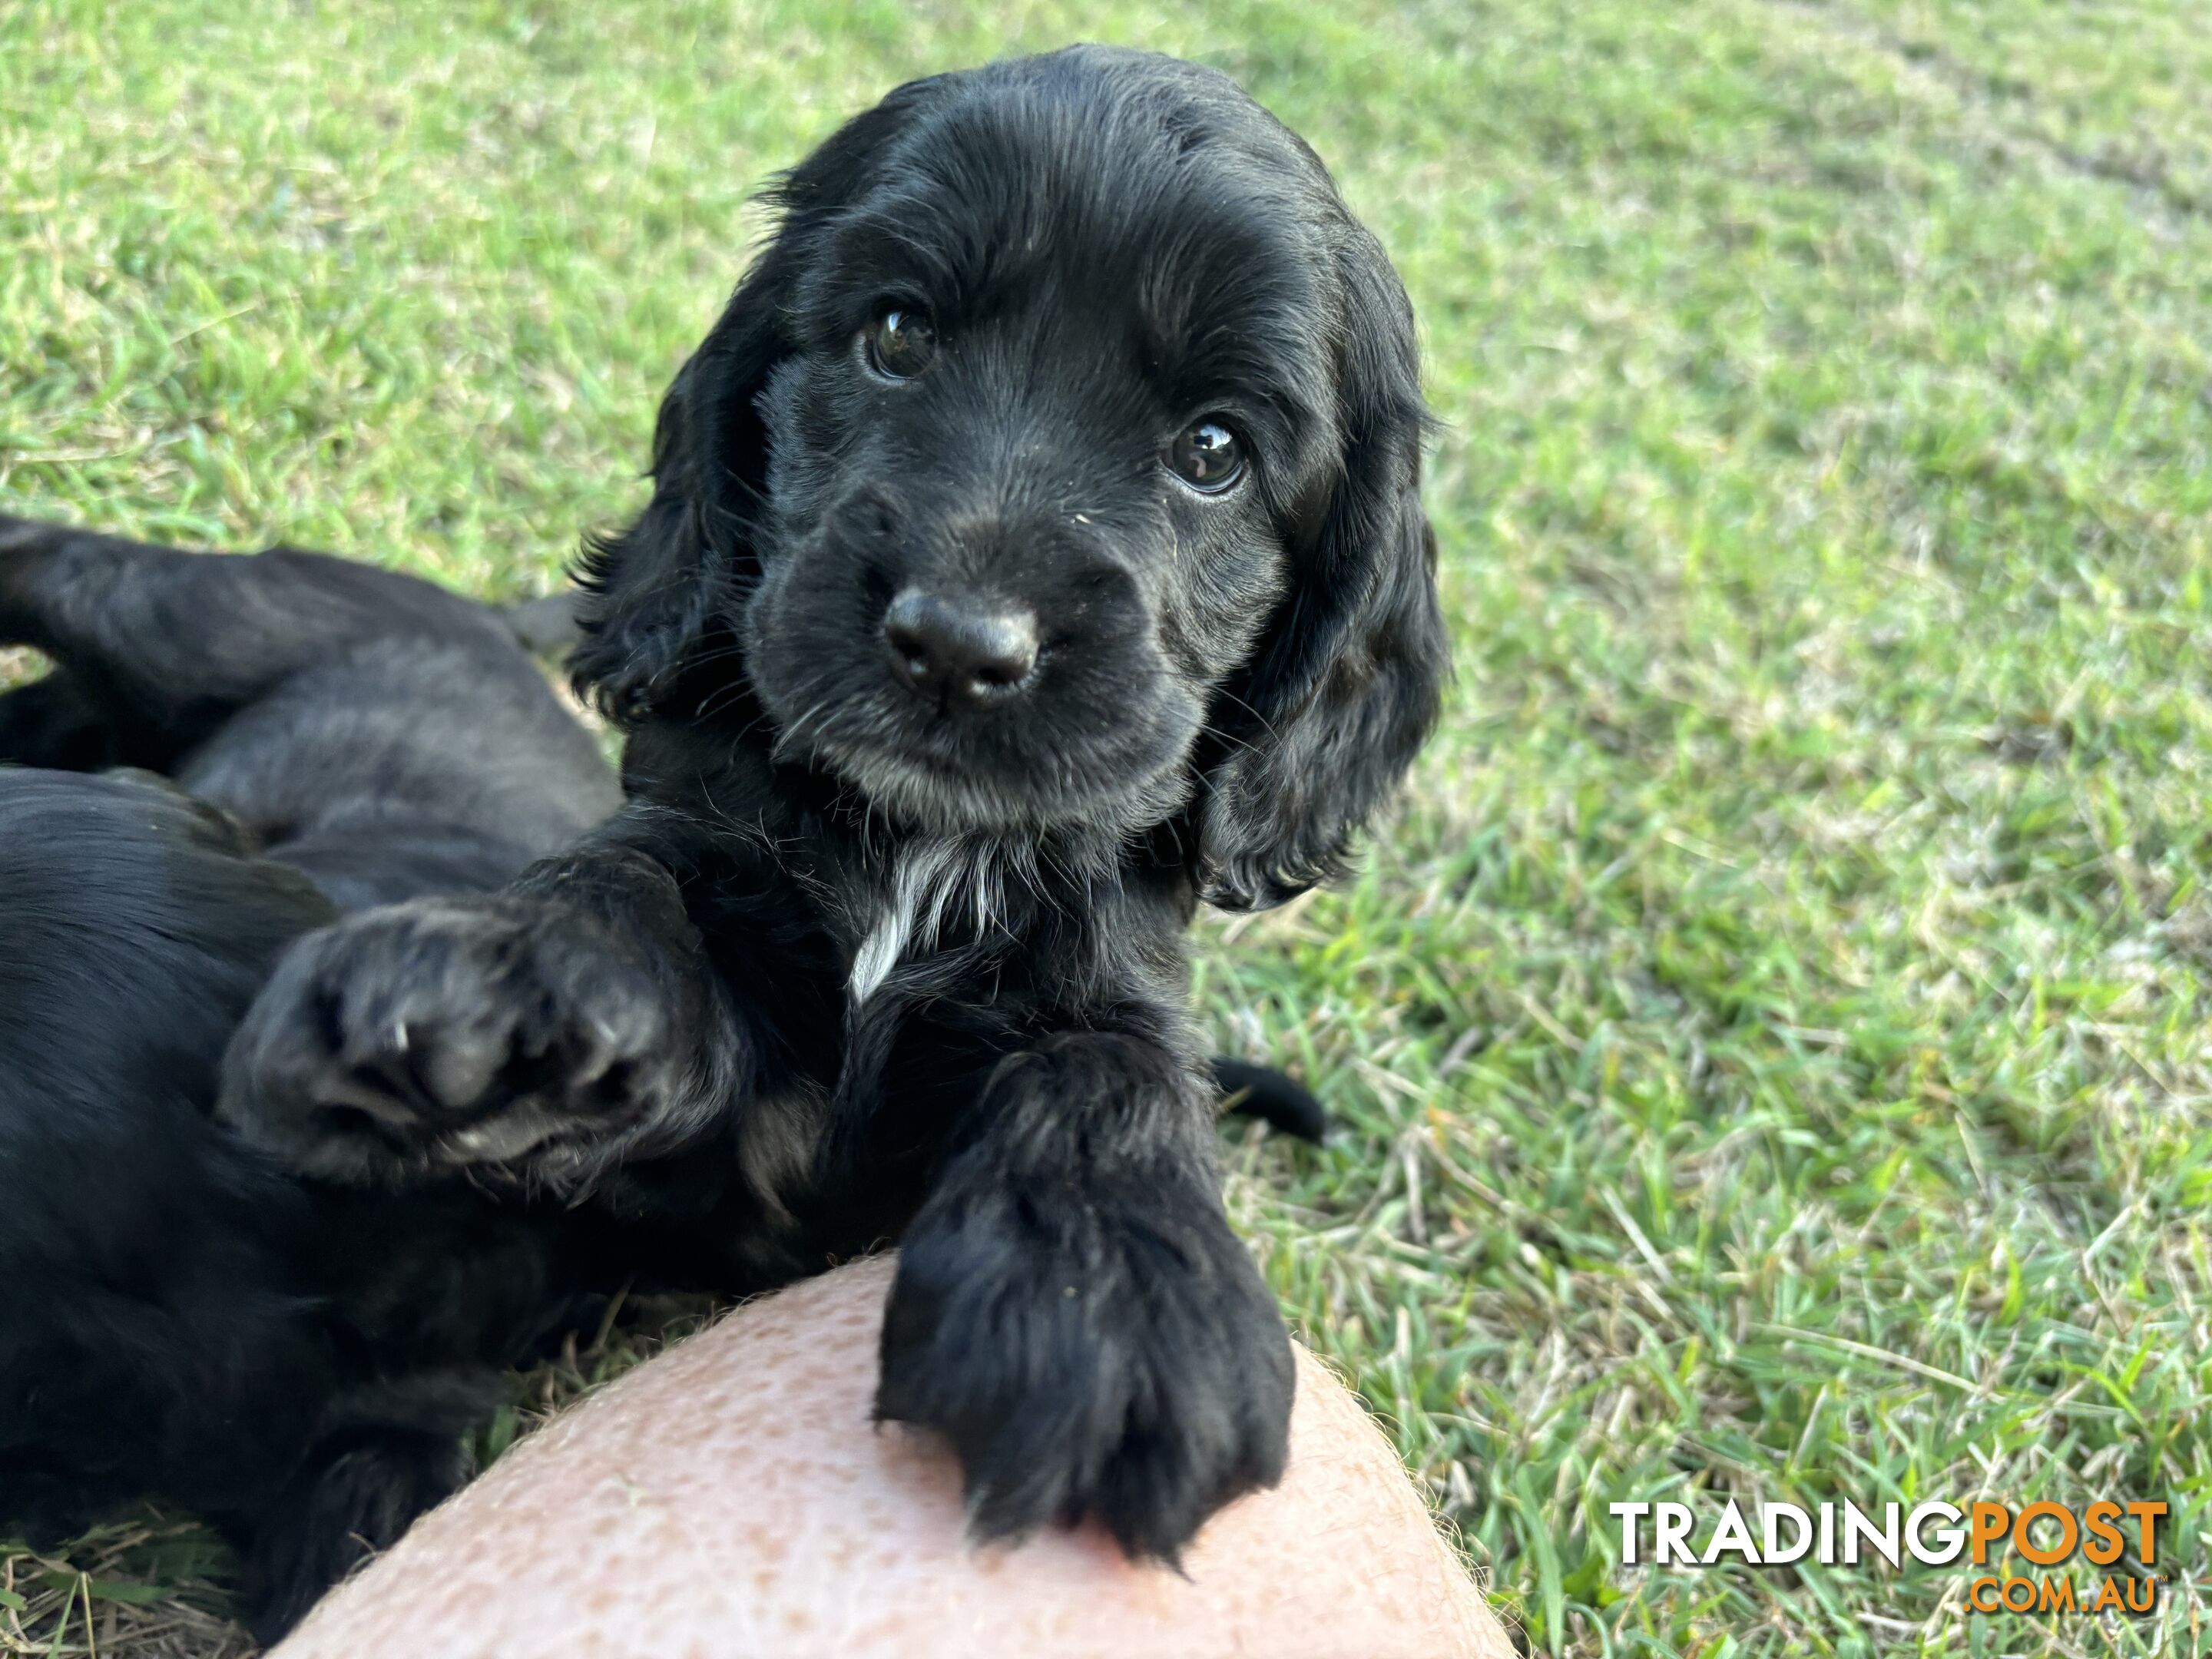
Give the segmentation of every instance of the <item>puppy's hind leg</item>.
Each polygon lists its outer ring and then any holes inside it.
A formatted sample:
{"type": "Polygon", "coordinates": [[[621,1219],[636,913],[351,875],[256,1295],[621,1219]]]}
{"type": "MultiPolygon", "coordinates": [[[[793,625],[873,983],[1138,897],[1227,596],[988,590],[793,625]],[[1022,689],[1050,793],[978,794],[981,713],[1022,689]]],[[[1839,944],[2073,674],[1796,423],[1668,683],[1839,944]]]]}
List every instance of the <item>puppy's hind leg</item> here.
{"type": "Polygon", "coordinates": [[[365,641],[396,635],[472,641],[507,636],[502,625],[483,608],[426,582],[345,561],[283,548],[247,556],[191,553],[65,526],[0,515],[0,645],[31,645],[55,660],[57,673],[7,696],[0,719],[0,757],[63,766],[128,763],[162,771],[231,714],[297,672],[365,641]]]}
{"type": "Polygon", "coordinates": [[[417,1517],[455,1491],[470,1473],[461,1437],[490,1415],[499,1392],[489,1374],[437,1372],[365,1388],[339,1402],[276,1500],[260,1514],[246,1549],[243,1590],[254,1633],[264,1643],[274,1643],[362,1559],[395,1543],[417,1517]]]}

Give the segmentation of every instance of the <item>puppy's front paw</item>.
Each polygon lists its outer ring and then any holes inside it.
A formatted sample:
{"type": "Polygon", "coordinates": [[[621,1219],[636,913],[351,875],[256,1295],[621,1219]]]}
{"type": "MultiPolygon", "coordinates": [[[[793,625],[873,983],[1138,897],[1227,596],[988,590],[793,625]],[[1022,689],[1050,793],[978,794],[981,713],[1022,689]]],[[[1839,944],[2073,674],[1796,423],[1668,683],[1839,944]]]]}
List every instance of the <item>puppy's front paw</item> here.
{"type": "Polygon", "coordinates": [[[524,899],[425,900],[368,912],[304,937],[289,951],[234,1037],[224,1063],[222,1114],[248,1137],[303,1172],[343,1181],[374,1180],[468,1164],[545,1164],[554,1155],[606,1140],[664,1110],[680,1079],[670,1020],[657,986],[586,918],[524,899]]]}
{"type": "Polygon", "coordinates": [[[906,1235],[884,1330],[877,1416],[942,1431],[963,1462],[972,1529],[982,1538],[1018,1538],[1046,1522],[1098,1521],[1133,1558],[1173,1561],[1210,1515],[1245,1492],[1275,1484],[1284,1469],[1294,1378],[1288,1338],[1273,1299],[1211,1193],[1179,1172],[1109,1200],[1072,1182],[1059,1189],[954,1183],[940,1188],[906,1235]]]}

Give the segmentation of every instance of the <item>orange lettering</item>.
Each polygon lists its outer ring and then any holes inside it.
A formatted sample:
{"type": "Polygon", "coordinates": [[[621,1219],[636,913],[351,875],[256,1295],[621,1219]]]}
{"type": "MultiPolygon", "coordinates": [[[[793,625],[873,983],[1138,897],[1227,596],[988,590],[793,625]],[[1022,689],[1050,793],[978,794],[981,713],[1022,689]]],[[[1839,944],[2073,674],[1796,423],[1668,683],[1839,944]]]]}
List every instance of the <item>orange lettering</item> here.
{"type": "Polygon", "coordinates": [[[2091,1540],[2084,1545],[2084,1553],[2090,1561],[2100,1565],[2109,1565],[2118,1559],[2124,1548],[2124,1539],[2118,1528],[2112,1524],[2123,1512],[2119,1504],[2112,1500],[2099,1500],[2088,1505],[2084,1512],[2084,1522],[2091,1540]]]}
{"type": "Polygon", "coordinates": [[[2140,1523],[2141,1561],[2147,1567],[2155,1565],[2155,1522],[2167,1514],[2168,1505],[2164,1502],[2130,1502],[2126,1506],[2127,1514],[2140,1523]]]}
{"type": "Polygon", "coordinates": [[[2029,1504],[2020,1512],[2013,1528],[2012,1544],[2015,1551],[2033,1565],[2050,1566],[2063,1561],[2072,1554],[2079,1541],[2079,1528],[2069,1510],[2054,1502],[2040,1501],[2029,1504]],[[2061,1542],[2054,1548],[2040,1547],[2033,1542],[2030,1529],[2032,1522],[2045,1516],[2055,1518],[2062,1523],[2061,1542]]]}
{"type": "Polygon", "coordinates": [[[1977,1565],[1986,1565],[1989,1544],[2004,1534],[2009,1527],[2011,1519],[2008,1510],[2002,1504],[1977,1501],[1970,1506],[1971,1523],[1972,1561],[1977,1565]]]}

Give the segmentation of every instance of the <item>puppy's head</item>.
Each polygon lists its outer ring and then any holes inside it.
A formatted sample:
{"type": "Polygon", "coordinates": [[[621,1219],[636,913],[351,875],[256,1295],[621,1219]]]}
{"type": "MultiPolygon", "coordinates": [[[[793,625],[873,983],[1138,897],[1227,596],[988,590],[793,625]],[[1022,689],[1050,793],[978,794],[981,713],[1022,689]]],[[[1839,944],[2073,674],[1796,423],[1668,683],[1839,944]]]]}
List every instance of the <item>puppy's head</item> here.
{"type": "Polygon", "coordinates": [[[1405,767],[1433,716],[1445,662],[1429,536],[1417,495],[1423,409],[1411,314],[1398,279],[1310,150],[1220,74],[1149,54],[1085,47],[908,84],[836,133],[780,185],[781,229],[665,399],[655,442],[653,501],[632,529],[598,548],[585,576],[597,595],[577,672],[619,716],[684,720],[718,707],[769,723],[782,758],[830,771],[887,816],[923,830],[1010,835],[1176,826],[1209,898],[1240,908],[1279,901],[1331,872],[1348,837],[1405,767]]]}

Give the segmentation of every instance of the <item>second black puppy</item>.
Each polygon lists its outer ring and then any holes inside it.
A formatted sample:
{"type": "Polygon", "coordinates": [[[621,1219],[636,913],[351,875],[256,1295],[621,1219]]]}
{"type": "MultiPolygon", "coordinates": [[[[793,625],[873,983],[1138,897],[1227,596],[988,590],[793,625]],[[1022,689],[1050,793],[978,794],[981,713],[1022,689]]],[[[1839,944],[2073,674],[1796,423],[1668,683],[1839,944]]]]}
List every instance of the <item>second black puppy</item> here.
{"type": "Polygon", "coordinates": [[[1291,1388],[1289,1346],[1272,1298],[1225,1218],[1213,1175],[1211,1095],[1187,1017],[1184,930],[1200,899],[1237,909],[1275,903],[1324,878],[1410,759],[1434,715],[1445,653],[1418,483],[1424,422],[1412,320],[1399,281],[1309,149],[1219,74],[1146,54],[1085,48],[911,83],[843,128],[781,186],[781,229],[663,404],[650,507],[592,561],[592,618],[577,673],[629,729],[628,806],[587,841],[493,897],[415,903],[354,918],[295,947],[230,1051],[224,1110],[298,1169],[344,1181],[407,1183],[459,1169],[567,1192],[683,1235],[722,1280],[768,1284],[896,1236],[904,1249],[883,1340],[880,1414],[941,1429],[957,1444],[983,1533],[1093,1516],[1133,1553],[1173,1558],[1213,1508],[1281,1471],[1291,1388]]]}
{"type": "Polygon", "coordinates": [[[459,1436],[499,1398],[496,1375],[630,1272],[625,1231],[556,1204],[493,1200],[463,1183],[387,1194],[301,1178],[211,1120],[221,1053],[283,946],[347,908],[396,896],[496,887],[611,811],[619,797],[611,772],[498,617],[421,582],[307,554],[206,558],[0,516],[0,643],[34,642],[58,659],[52,674],[0,695],[0,1528],[62,1538],[140,1496],[184,1504],[220,1525],[241,1549],[246,1610],[264,1636],[279,1632],[367,1550],[386,1545],[464,1475],[459,1436]],[[200,796],[144,775],[79,773],[118,761],[174,775],[200,796]]]}

